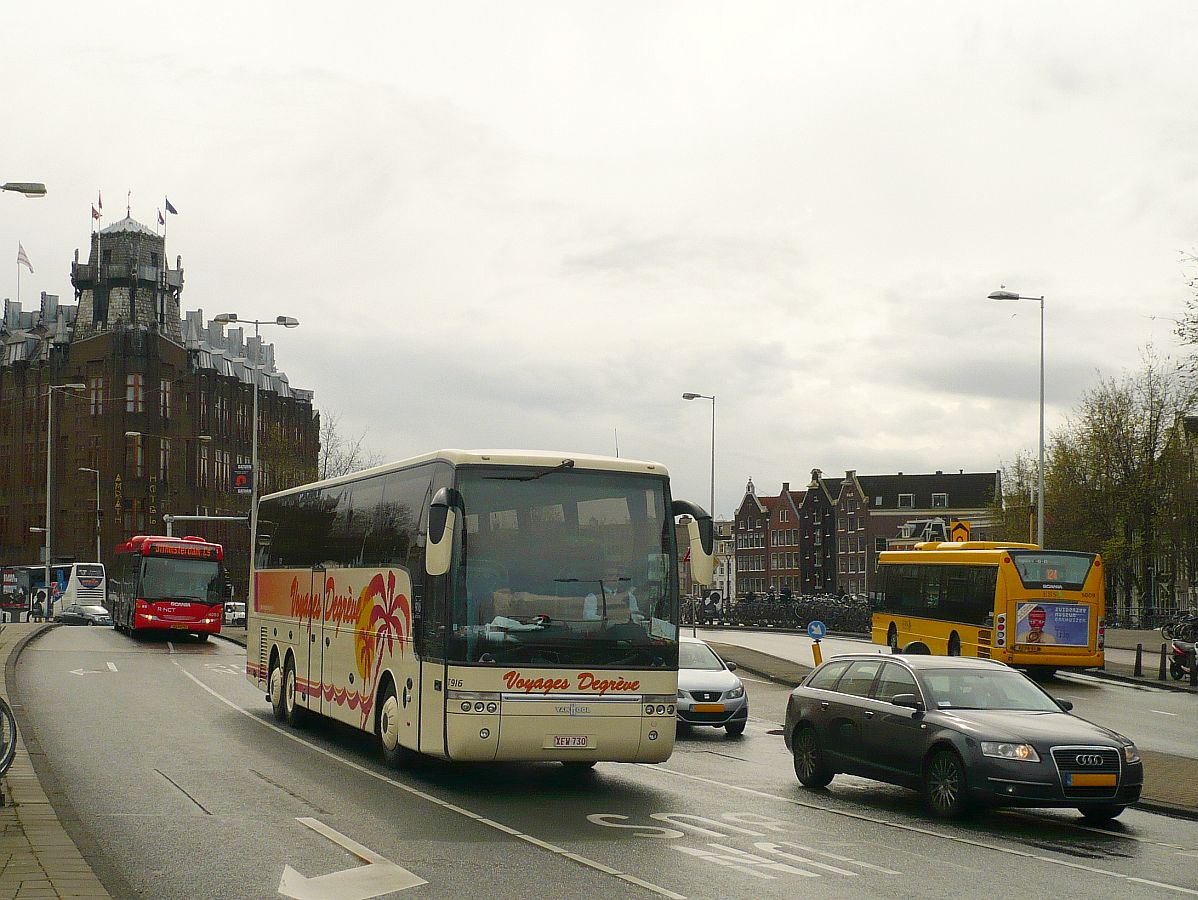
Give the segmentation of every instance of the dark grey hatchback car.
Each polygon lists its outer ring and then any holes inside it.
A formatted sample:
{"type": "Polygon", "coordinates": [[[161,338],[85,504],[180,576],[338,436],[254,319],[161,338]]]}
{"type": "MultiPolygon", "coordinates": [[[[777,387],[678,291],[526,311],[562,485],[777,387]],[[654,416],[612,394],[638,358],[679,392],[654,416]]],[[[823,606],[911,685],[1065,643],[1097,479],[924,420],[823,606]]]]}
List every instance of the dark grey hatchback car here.
{"type": "Polygon", "coordinates": [[[975,804],[1038,807],[1075,807],[1087,818],[1112,819],[1140,797],[1144,774],[1139,754],[1132,740],[1071,714],[1072,703],[1056,700],[1025,675],[997,661],[956,657],[858,655],[834,657],[815,669],[788,697],[785,737],[799,781],[809,787],[825,787],[838,772],[858,775],[922,791],[932,813],[943,818],[960,816],[975,804]]]}

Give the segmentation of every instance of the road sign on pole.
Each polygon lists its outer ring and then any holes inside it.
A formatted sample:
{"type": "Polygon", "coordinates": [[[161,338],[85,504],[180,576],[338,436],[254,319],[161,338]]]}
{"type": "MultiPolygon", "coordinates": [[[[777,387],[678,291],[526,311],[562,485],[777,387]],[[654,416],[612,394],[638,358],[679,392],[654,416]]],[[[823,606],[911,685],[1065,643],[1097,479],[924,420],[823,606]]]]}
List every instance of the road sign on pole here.
{"type": "Polygon", "coordinates": [[[234,468],[232,476],[232,486],[236,493],[241,494],[252,494],[252,480],[254,476],[252,464],[237,464],[234,468]]]}
{"type": "Polygon", "coordinates": [[[817,641],[821,640],[827,635],[827,629],[825,624],[821,621],[817,620],[813,620],[808,624],[807,629],[808,636],[817,641]]]}

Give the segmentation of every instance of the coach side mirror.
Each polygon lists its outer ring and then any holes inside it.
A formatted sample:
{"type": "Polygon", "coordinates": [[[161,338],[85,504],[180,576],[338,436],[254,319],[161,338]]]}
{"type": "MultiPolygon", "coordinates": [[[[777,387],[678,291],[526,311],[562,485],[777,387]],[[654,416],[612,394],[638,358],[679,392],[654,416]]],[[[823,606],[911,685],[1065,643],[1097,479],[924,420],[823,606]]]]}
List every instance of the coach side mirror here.
{"type": "Polygon", "coordinates": [[[1057,705],[1064,711],[1068,712],[1072,710],[1074,705],[1071,701],[1063,699],[1054,698],[1057,705]]]}
{"type": "Polygon", "coordinates": [[[894,705],[920,711],[924,710],[924,704],[916,694],[912,693],[901,693],[893,696],[890,701],[894,705]]]}
{"type": "Polygon", "coordinates": [[[430,576],[443,575],[448,571],[452,557],[454,535],[456,528],[457,511],[462,507],[461,495],[457,490],[450,488],[440,488],[430,503],[427,538],[425,553],[425,572],[430,576]]]}
{"type": "Polygon", "coordinates": [[[673,500],[672,505],[672,513],[674,517],[689,516],[690,520],[686,523],[689,541],[689,549],[688,553],[692,576],[697,583],[706,587],[711,585],[714,571],[714,527],[711,515],[696,504],[682,500],[673,500]]]}

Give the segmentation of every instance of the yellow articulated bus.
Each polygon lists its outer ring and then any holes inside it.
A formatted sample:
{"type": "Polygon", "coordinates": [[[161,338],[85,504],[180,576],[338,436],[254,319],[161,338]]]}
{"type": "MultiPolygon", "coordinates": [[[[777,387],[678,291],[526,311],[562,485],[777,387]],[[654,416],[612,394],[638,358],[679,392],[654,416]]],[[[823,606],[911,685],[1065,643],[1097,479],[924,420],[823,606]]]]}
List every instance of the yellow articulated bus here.
{"type": "Polygon", "coordinates": [[[880,590],[875,596],[871,639],[896,651],[991,658],[1043,673],[1063,668],[1080,669],[1104,666],[1105,596],[1101,556],[1089,553],[1040,549],[1036,544],[968,541],[964,542],[923,542],[911,550],[880,552],[878,570],[880,590]]]}
{"type": "Polygon", "coordinates": [[[678,656],[679,589],[676,517],[686,516],[691,567],[700,583],[709,583],[712,560],[712,518],[697,505],[671,498],[668,474],[661,464],[623,459],[529,451],[443,451],[266,496],[259,503],[247,628],[247,678],[265,692],[277,718],[296,725],[305,714],[321,714],[374,734],[387,763],[399,766],[410,753],[467,761],[558,761],[584,769],[600,761],[659,762],[668,759],[674,744],[678,656]]]}

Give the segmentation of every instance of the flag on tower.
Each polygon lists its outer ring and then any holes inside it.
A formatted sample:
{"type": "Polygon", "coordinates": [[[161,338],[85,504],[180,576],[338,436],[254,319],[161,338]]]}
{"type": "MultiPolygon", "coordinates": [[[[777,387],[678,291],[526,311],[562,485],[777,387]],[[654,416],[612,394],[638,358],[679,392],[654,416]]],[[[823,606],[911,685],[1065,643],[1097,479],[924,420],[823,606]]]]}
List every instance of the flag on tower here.
{"type": "Polygon", "coordinates": [[[168,198],[164,198],[165,202],[165,208],[167,213],[174,214],[178,214],[176,209],[171,203],[168,198]]]}
{"type": "Polygon", "coordinates": [[[158,209],[158,225],[165,225],[165,220],[162,211],[158,209]]]}
{"type": "Polygon", "coordinates": [[[102,213],[103,206],[102,203],[102,192],[98,190],[98,195],[97,206],[98,210],[102,213]]]}
{"type": "Polygon", "coordinates": [[[34,270],[30,260],[22,244],[20,242],[16,261],[19,265],[22,264],[26,266],[31,274],[35,271],[34,270]]]}
{"type": "Polygon", "coordinates": [[[92,205],[91,210],[93,219],[97,220],[101,218],[101,214],[95,205],[92,205]]]}

